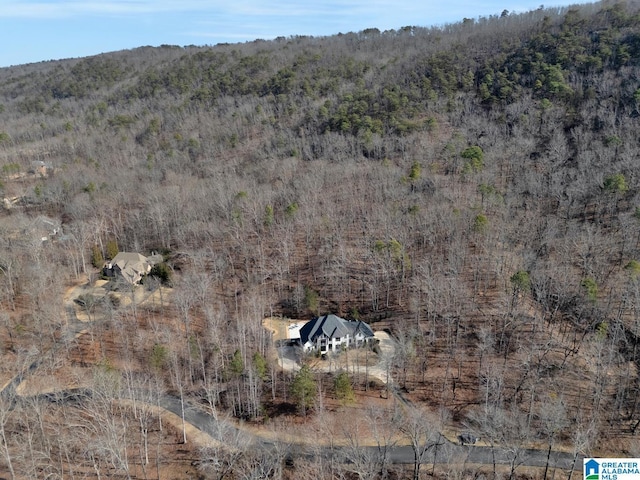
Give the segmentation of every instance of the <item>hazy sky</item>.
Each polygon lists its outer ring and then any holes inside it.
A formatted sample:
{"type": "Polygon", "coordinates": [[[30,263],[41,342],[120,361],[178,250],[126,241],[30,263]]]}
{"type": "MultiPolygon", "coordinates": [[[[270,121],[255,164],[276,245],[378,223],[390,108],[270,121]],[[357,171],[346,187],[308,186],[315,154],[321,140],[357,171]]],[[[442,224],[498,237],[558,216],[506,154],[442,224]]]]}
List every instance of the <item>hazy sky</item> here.
{"type": "MultiPolygon", "coordinates": [[[[457,22],[463,19],[499,14],[505,9],[511,12],[522,12],[538,8],[542,2],[530,0],[477,1],[467,0],[324,0],[100,0],[0,0],[0,38],[3,46],[0,52],[0,67],[46,60],[85,56],[148,45],[212,45],[223,42],[232,43],[294,35],[324,36],[376,27],[382,31],[407,26],[434,26],[457,22]]],[[[563,6],[586,2],[554,0],[544,6],[563,6]]]]}

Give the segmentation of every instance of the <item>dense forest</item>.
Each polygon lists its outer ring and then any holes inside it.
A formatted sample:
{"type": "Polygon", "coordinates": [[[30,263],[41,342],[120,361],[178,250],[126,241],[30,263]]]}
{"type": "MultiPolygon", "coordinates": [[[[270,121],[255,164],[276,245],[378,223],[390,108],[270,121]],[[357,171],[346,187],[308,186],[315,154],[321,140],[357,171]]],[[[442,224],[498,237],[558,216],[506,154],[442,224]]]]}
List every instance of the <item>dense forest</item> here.
{"type": "Polygon", "coordinates": [[[207,47],[166,45],[0,69],[0,386],[0,478],[464,478],[483,473],[492,478],[548,478],[550,469],[526,470],[521,459],[526,448],[590,456],[640,456],[640,137],[640,2],[628,0],[500,14],[433,28],[407,26],[385,32],[374,28],[322,38],[300,36],[207,47]],[[327,313],[368,322],[374,330],[387,330],[396,344],[386,387],[346,368],[347,376],[303,368],[298,375],[280,369],[265,317],[304,319],[327,313]],[[164,393],[229,425],[250,424],[252,429],[293,432],[324,445],[351,444],[345,462],[322,455],[302,455],[291,464],[291,446],[271,450],[250,449],[227,430],[220,435],[231,450],[194,444],[180,425],[171,427],[153,407],[164,393]],[[462,430],[475,433],[487,448],[504,448],[512,457],[507,467],[442,460],[440,467],[407,469],[389,464],[383,446],[397,441],[432,446],[462,430]],[[69,307],[68,291],[99,279],[102,265],[119,251],[162,254],[164,260],[140,286],[113,285],[123,296],[85,297],[69,307]],[[356,413],[363,420],[341,439],[330,421],[356,413]],[[161,306],[136,304],[134,289],[162,292],[161,306]],[[359,428],[376,442],[379,454],[369,459],[353,432],[359,428]],[[81,331],[70,326],[76,309],[89,316],[81,331]],[[312,384],[310,399],[299,394],[303,379],[312,384]],[[28,383],[40,383],[38,394],[26,395],[28,383]],[[372,395],[383,403],[366,407],[372,395]]]}

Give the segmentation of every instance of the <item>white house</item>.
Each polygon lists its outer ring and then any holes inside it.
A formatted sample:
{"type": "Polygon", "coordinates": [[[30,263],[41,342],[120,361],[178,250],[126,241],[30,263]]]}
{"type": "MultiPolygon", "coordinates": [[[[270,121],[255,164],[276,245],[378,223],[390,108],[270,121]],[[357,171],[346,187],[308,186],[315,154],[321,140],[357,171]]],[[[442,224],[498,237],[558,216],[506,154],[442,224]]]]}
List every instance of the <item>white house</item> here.
{"type": "Polygon", "coordinates": [[[367,324],[361,321],[348,321],[332,314],[318,317],[304,325],[300,330],[300,341],[305,351],[318,350],[322,355],[328,352],[339,351],[343,348],[356,347],[361,345],[367,342],[374,337],[373,331],[367,324]]]}

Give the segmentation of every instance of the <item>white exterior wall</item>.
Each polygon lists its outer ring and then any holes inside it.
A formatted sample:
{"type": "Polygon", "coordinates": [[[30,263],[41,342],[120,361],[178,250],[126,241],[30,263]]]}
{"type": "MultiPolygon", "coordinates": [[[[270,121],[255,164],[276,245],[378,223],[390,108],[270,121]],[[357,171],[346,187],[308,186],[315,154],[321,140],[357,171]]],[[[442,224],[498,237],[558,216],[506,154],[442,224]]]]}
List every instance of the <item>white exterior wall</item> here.
{"type": "Polygon", "coordinates": [[[303,346],[304,351],[307,352],[313,350],[317,350],[323,353],[340,351],[344,345],[347,348],[360,345],[365,341],[365,335],[359,332],[354,337],[348,334],[338,340],[334,338],[328,338],[327,336],[323,335],[317,338],[315,343],[308,341],[303,346]],[[324,342],[325,349],[321,350],[324,342]]]}

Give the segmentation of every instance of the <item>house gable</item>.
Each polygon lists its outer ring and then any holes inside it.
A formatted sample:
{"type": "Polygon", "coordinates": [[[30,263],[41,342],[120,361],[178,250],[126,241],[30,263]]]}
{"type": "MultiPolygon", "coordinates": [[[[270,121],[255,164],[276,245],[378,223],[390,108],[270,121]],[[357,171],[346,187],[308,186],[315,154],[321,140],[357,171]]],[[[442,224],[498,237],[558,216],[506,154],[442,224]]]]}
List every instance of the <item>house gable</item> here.
{"type": "Polygon", "coordinates": [[[315,349],[323,353],[330,351],[336,351],[344,347],[356,346],[373,337],[373,333],[369,326],[365,323],[360,321],[356,322],[348,321],[330,313],[329,315],[318,317],[304,325],[300,330],[300,341],[306,351],[315,349]]]}
{"type": "Polygon", "coordinates": [[[121,275],[126,281],[132,284],[136,284],[139,283],[143,276],[149,273],[151,269],[151,264],[147,258],[139,253],[125,252],[120,252],[109,262],[107,264],[105,268],[109,276],[113,276],[117,274],[121,275]]]}

